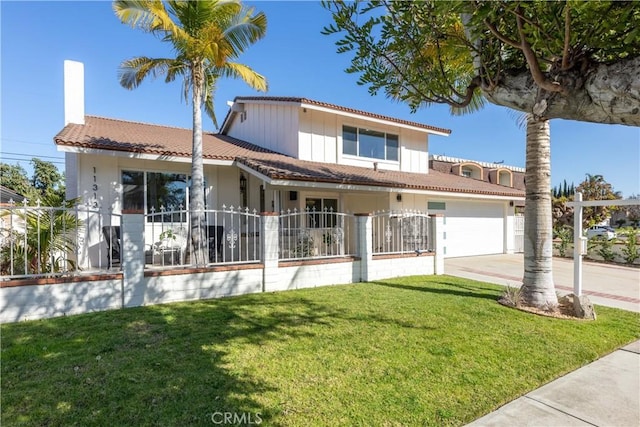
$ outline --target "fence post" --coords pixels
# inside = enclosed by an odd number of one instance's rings
[[[138,306],[143,305],[144,299],[144,285],[145,246],[144,227],[144,216],[142,211],[132,211],[123,211],[122,217],[121,240],[121,261],[123,276],[122,287],[121,291],[122,295],[122,306]]]
[[[444,222],[444,215],[440,214],[431,214],[430,217],[432,224],[432,248],[435,252],[434,259],[434,275],[440,275],[444,274],[444,231],[445,227]]]
[[[372,217],[370,213],[358,213],[355,214],[357,222],[357,238],[360,261],[360,280],[366,282],[371,277],[370,273],[370,269],[373,268],[373,240]]]
[[[262,291],[264,292],[277,289],[277,283],[279,278],[278,271],[279,249],[279,217],[277,212],[261,212],[261,230],[260,235],[262,254],[263,272]]]

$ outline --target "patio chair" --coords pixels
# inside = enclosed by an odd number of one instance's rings
[[[223,261],[222,256],[222,247],[224,236],[224,227],[220,225],[216,226],[209,226],[207,231],[208,235],[209,251],[209,262]]]
[[[180,226],[172,228],[166,228],[159,236],[159,240],[153,243],[149,251],[151,254],[151,263],[158,265],[175,265],[184,264],[187,247],[188,232],[184,227]]]
[[[107,254],[108,268],[111,268],[116,265],[120,265],[121,261],[121,241],[120,226],[102,226],[102,232],[104,236],[107,247]]]

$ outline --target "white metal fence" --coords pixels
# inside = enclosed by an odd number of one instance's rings
[[[204,210],[205,226],[206,251],[208,255],[208,264],[221,264],[256,262],[261,259],[261,252],[259,236],[260,222],[260,216],[256,210],[251,211],[247,208],[236,207],[223,205],[221,210]],[[158,211],[152,208],[150,213],[145,215],[145,239],[148,243],[145,249],[145,264],[150,267],[183,266],[196,265],[190,254],[192,249],[189,233],[191,221],[189,211],[180,205],[178,209],[161,207]]]
[[[122,246],[121,215],[91,205],[78,205],[71,207],[59,207],[29,206],[26,201],[19,206],[12,204],[0,209],[0,272],[4,278],[12,278],[75,274],[101,270],[119,271],[122,259]],[[307,209],[300,211],[294,209],[279,213],[279,260],[294,260],[351,256],[359,255],[357,219],[353,214],[336,212],[331,209],[319,211]],[[223,205],[221,209],[204,210],[207,260],[206,265],[252,263],[262,261],[261,217],[255,210]],[[190,235],[190,216],[188,210],[179,205],[178,209],[161,207],[144,215],[145,267],[149,269],[194,266]],[[392,254],[431,251],[431,220],[426,214],[415,211],[374,212],[371,220],[373,243],[373,254]]]
[[[0,209],[0,274],[5,278],[15,278],[53,276],[90,272],[107,267],[105,260],[106,251],[101,234],[104,225],[120,224],[120,216],[90,204],[58,207],[41,206],[37,200],[33,206],[25,199],[19,206],[12,202]]]
[[[375,212],[372,218],[373,240],[373,254],[392,254],[416,252],[418,253],[434,250],[430,240],[431,230],[431,218],[425,213],[417,211],[404,210],[402,211],[383,211]]]
[[[356,239],[356,220],[353,214],[334,212],[331,208],[320,211],[313,209],[307,209],[300,211],[295,209],[280,212],[279,258],[283,260],[290,260],[310,258],[339,257],[357,254]]]

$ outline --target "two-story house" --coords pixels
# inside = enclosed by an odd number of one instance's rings
[[[445,137],[452,131],[438,127],[303,98],[281,97],[237,97],[231,104],[219,133],[203,133],[203,148],[206,202],[208,207],[240,206],[261,211],[282,211],[305,208],[360,213],[387,210],[410,209],[444,214],[446,221],[446,257],[513,252],[515,205],[524,201],[524,192],[518,188],[512,169],[487,167],[487,179],[471,164],[458,166],[459,174],[429,168],[429,137]],[[127,209],[157,210],[162,205],[188,205],[189,176],[191,167],[192,130],[85,115],[81,77],[71,72],[65,91],[65,127],[53,138],[59,150],[66,152],[66,175],[68,196],[82,198],[118,212]]]

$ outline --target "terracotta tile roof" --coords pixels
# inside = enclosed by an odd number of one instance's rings
[[[272,179],[386,187],[501,196],[519,198],[525,197],[523,191],[486,182],[431,170],[426,174],[384,170],[300,160],[265,149],[241,140],[218,134],[203,133],[203,154],[205,159],[234,160]],[[61,146],[184,157],[191,158],[192,131],[188,129],[132,122],[91,116],[86,116],[84,125],[70,124],[54,137],[54,141]]]
[[[313,100],[307,98],[293,97],[279,97],[257,96],[243,96],[234,98],[234,102],[252,101],[273,102],[283,102],[304,104],[313,105],[330,109],[354,114],[377,119],[433,131],[446,134],[450,134],[451,130],[412,121],[405,120],[392,117],[341,106],[329,103]],[[224,121],[227,122],[228,114]]]
[[[157,125],[91,116],[85,116],[85,125],[69,124],[62,129],[54,138],[55,143],[60,146],[70,146],[74,147],[151,154],[180,157],[191,157],[192,147],[192,130],[188,129]],[[204,159],[233,160],[238,156],[244,156],[253,152],[272,153],[269,150],[228,136],[203,132],[203,155]]]
[[[426,174],[366,168],[353,166],[306,161],[289,158],[280,159],[272,158],[250,158],[238,157],[237,161],[273,179],[314,182],[321,182],[356,185],[376,186],[409,189],[461,193],[469,193],[502,196],[518,198],[525,196],[523,191],[482,181],[432,170]]]

